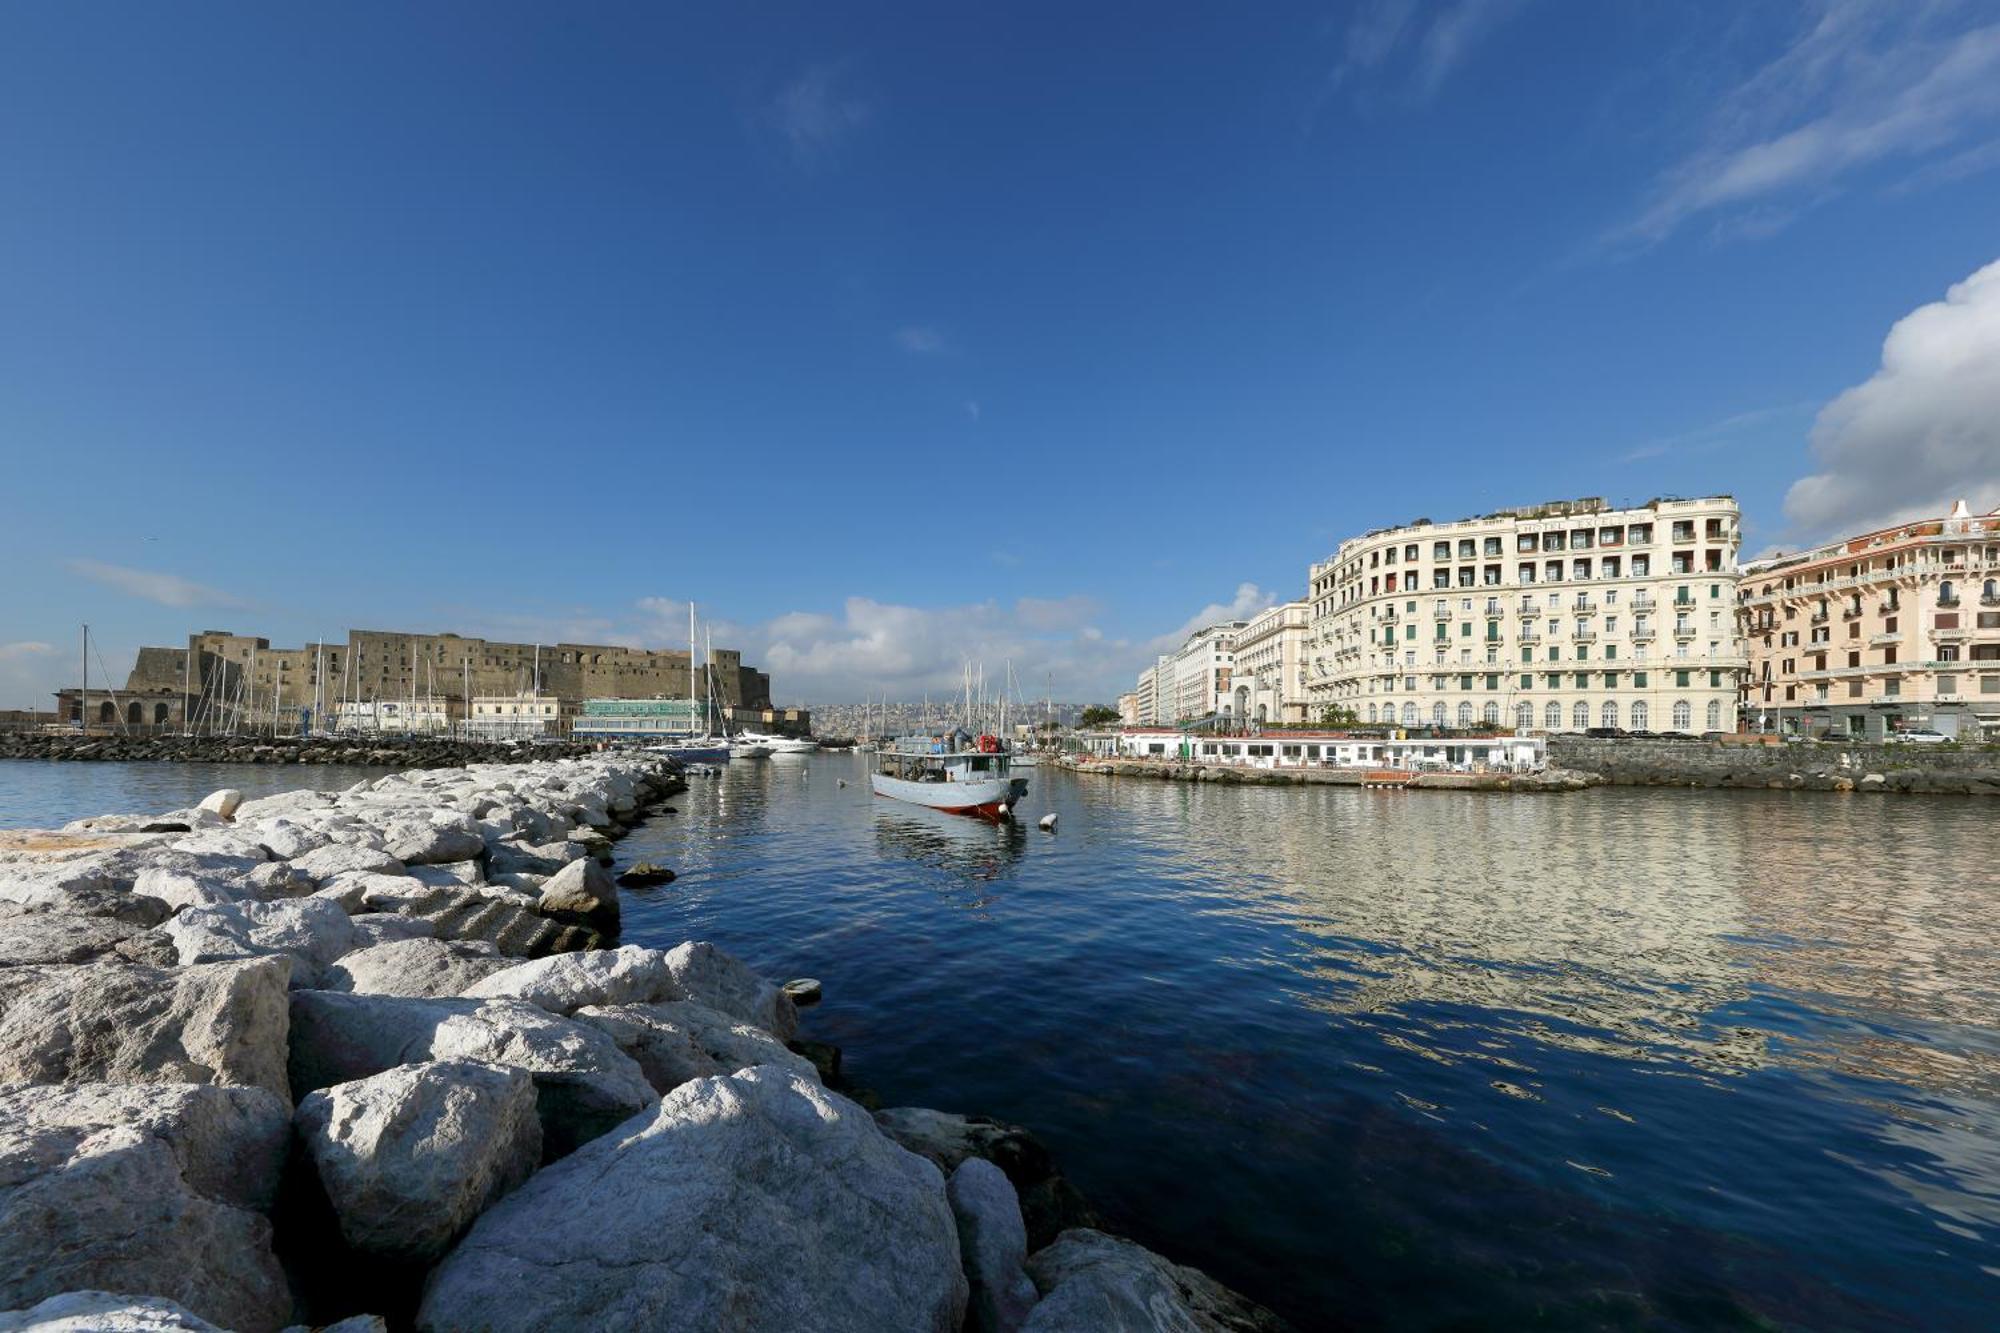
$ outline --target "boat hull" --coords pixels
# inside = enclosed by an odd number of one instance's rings
[[[1028,781],[1021,778],[1001,778],[948,782],[916,782],[876,773],[871,775],[871,787],[875,794],[951,813],[966,814],[991,819],[1001,818],[1027,794]]]

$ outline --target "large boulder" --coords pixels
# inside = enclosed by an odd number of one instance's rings
[[[290,1318],[291,1295],[271,1248],[271,1227],[264,1214],[277,1190],[290,1132],[286,1105],[261,1089],[167,1085],[89,1084],[69,1087],[16,1087],[0,1091],[0,1284],[0,1307],[20,1308],[66,1292],[90,1290],[160,1295],[225,1328],[250,1331],[277,1329]]]
[[[1031,1251],[1050,1244],[1065,1230],[1098,1226],[1098,1216],[1074,1185],[1058,1173],[1047,1149],[1027,1129],[984,1117],[965,1116],[916,1106],[879,1109],[875,1114],[880,1128],[904,1148],[927,1158],[949,1175],[968,1159],[983,1158],[998,1166],[1016,1188]]]
[[[0,866],[0,903],[7,903],[24,912],[54,911],[72,915],[110,917],[142,926],[157,925],[169,915],[171,908],[158,898],[132,891],[132,879],[107,872],[98,864],[64,863],[27,869]]]
[[[955,1228],[936,1168],[889,1143],[860,1108],[806,1078],[782,1069],[758,1068],[679,1086],[653,1110],[539,1173],[485,1214],[431,1276],[417,1320],[427,1330],[661,1327],[873,1333],[884,1329],[957,1333],[967,1302]]]
[[[668,952],[665,962],[686,997],[760,1027],[786,1042],[796,1035],[797,1017],[795,1005],[781,988],[756,973],[747,965],[705,941],[689,941]]]
[[[1175,1264],[1137,1244],[1088,1229],[1064,1231],[1055,1243],[1030,1256],[1026,1268],[1041,1296],[1022,1327],[1023,1333],[1099,1333],[1103,1330],[1171,1330],[1175,1333],[1284,1333],[1289,1327],[1283,1320],[1197,1270]]]
[[[537,910],[544,914],[579,921],[608,934],[616,933],[621,913],[618,887],[609,872],[594,859],[580,859],[568,863],[541,886]]]
[[[220,789],[207,796],[198,804],[197,809],[211,813],[225,820],[232,820],[243,803],[243,796],[240,791],[233,789]]]
[[[655,1090],[663,1094],[693,1079],[730,1074],[759,1065],[774,1065],[817,1080],[818,1073],[810,1060],[792,1051],[766,1031],[693,1001],[669,1001],[660,1003],[583,1007],[573,1017],[605,1032],[639,1066]]]
[[[947,1197],[957,1224],[962,1263],[971,1289],[966,1333],[1016,1333],[1037,1301],[1037,1290],[1024,1270],[1027,1240],[1016,1191],[1002,1170],[983,1158],[969,1158],[956,1169],[947,1182]]]
[[[465,861],[483,854],[486,845],[471,820],[461,823],[412,823],[394,825],[388,830],[386,851],[406,866],[439,865]]]
[[[456,997],[480,979],[513,965],[485,941],[444,941],[428,938],[414,938],[374,945],[348,954],[328,969],[323,978],[324,989],[354,993],[417,997]]]
[[[165,969],[103,960],[78,966],[28,966],[0,969],[0,1081],[55,1083],[92,1081],[169,1082],[261,1087],[286,1097],[288,958],[270,958]]]
[[[173,966],[177,960],[171,939],[160,932],[105,916],[77,916],[54,912],[0,914],[0,967],[40,964],[80,964],[103,958],[160,966]]]
[[[534,1083],[524,1070],[458,1061],[407,1065],[309,1094],[300,1101],[294,1120],[347,1243],[356,1250],[395,1260],[428,1262],[439,1256],[488,1204],[526,1179],[539,1163],[542,1147]]]
[[[72,1291],[49,1297],[29,1309],[0,1312],[0,1333],[217,1333],[230,1333],[163,1298],[130,1296],[100,1291]]]
[[[288,861],[327,845],[332,840],[329,836],[319,831],[285,819],[269,819],[245,830],[239,821],[238,828],[254,838],[275,858]]]
[[[530,1003],[556,1014],[567,1015],[584,1006],[639,1004],[683,998],[664,952],[632,944],[615,949],[560,954],[517,964],[483,978],[462,993],[470,997],[514,999]]]
[[[267,903],[248,901],[182,911],[160,928],[172,939],[183,965],[278,954],[294,959],[293,985],[315,985],[322,970],[355,947],[355,933],[347,912],[337,901],[312,897]]]
[[[651,1105],[658,1098],[637,1065],[600,1031],[523,1003],[499,1000],[435,999],[300,990],[292,996],[291,1079],[296,1095],[374,1075],[400,1065],[436,1059],[464,1059],[528,1070],[535,1082],[545,1157],[562,1156]]]
[[[402,862],[385,851],[354,844],[334,843],[316,849],[294,859],[289,864],[323,882],[339,874],[356,871],[401,875],[405,869]]]
[[[375,877],[363,899],[368,912],[392,912],[429,922],[436,939],[477,939],[492,943],[502,954],[515,958],[537,958],[556,953],[599,947],[604,941],[596,931],[541,916],[517,897],[500,890],[466,885],[435,886],[422,884],[409,877]]]

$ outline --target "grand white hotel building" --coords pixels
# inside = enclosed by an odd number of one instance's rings
[[[1352,712],[1361,724],[1490,726],[1568,733],[1598,726],[1693,733],[1734,729],[1745,656],[1737,625],[1739,509],[1728,496],[1612,508],[1595,499],[1560,502],[1448,523],[1423,521],[1350,539],[1311,572],[1307,683],[1314,714],[1334,704]]]

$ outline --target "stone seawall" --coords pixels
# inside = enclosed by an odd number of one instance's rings
[[[1271,1332],[1283,1323],[1200,1273],[1104,1233],[1031,1136],[1013,1126],[916,1107],[877,1109],[842,1091],[837,1049],[798,1039],[798,1008],[818,998],[818,982],[775,983],[708,943],[612,947],[622,914],[610,843],[683,787],[677,767],[653,755],[600,756],[395,773],[336,792],[296,791],[250,801],[221,790],[192,810],[97,816],[51,831],[0,831],[0,1232],[0,1328],[277,1330],[299,1323],[337,1331],[596,1328],[1071,1333],[1111,1326]]]
[[[58,733],[23,732],[0,734],[0,759],[37,759],[80,762],[131,761],[395,766],[399,768],[424,769],[517,759],[524,751],[508,743],[441,738],[378,736],[261,738],[218,736],[80,736]],[[590,754],[591,746],[569,742],[548,742],[535,745],[533,755],[544,760]]]
[[[1550,764],[1592,775],[1608,784],[1723,788],[1841,790],[1919,794],[2000,795],[2000,747],[1980,746],[1785,744],[1763,746],[1727,742],[1605,739],[1560,735],[1550,738]]]

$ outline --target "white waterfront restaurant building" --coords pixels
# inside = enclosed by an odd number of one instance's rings
[[[1154,726],[1125,727],[1115,731],[1078,733],[1077,748],[1095,758],[1148,760],[1263,769],[1323,769],[1464,772],[1536,772],[1546,766],[1546,738],[1538,735],[1500,735],[1449,737],[1362,736],[1335,731],[1275,730],[1254,735],[1225,735]]]
[[[1580,732],[1593,727],[1682,732],[1734,731],[1746,658],[1737,623],[1739,511],[1732,497],[1720,496],[1614,508],[1597,499],[1558,502],[1449,523],[1418,522],[1349,539],[1310,573],[1311,631],[1306,679],[1314,716],[1336,705],[1362,725]]]

